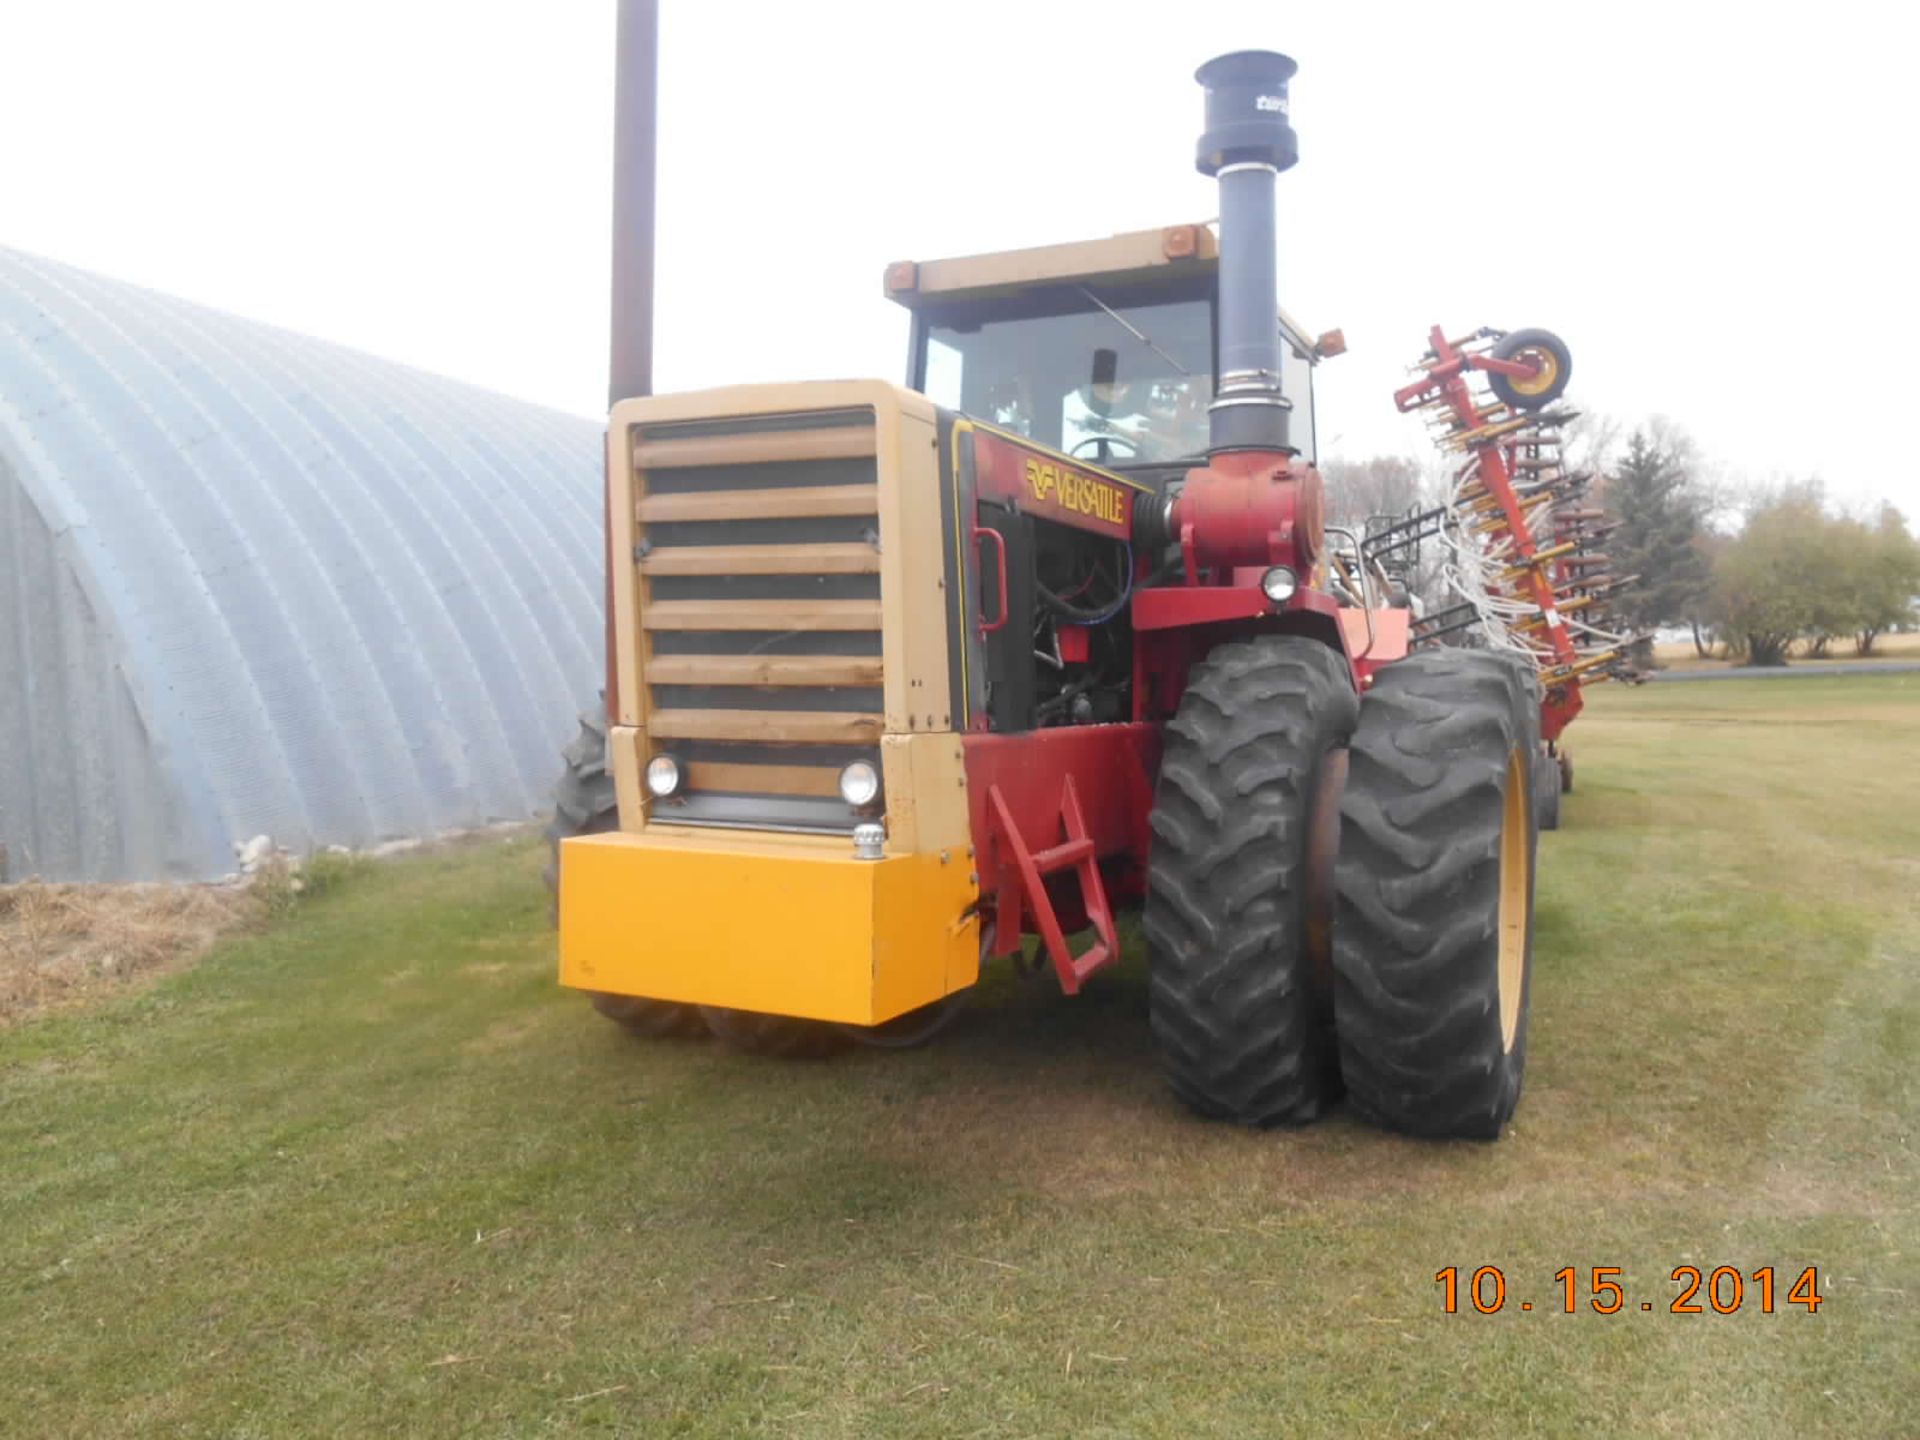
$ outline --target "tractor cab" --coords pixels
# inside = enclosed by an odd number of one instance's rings
[[[1107,239],[892,266],[885,273],[886,294],[913,313],[907,383],[934,403],[1157,489],[1206,461],[1218,348],[1218,241],[1208,226],[1196,224],[1116,235]],[[1291,443],[1310,464],[1316,458],[1311,373],[1320,357],[1339,352],[1332,336],[1323,348],[1278,314],[1284,393],[1291,405]]]

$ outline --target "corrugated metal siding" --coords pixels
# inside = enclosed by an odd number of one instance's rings
[[[576,707],[597,688],[602,661],[599,426],[3,248],[0,252],[0,692],[0,842],[9,845],[14,872],[65,878],[205,877],[232,869],[232,844],[262,832],[295,850],[336,843],[359,845],[541,811]]]

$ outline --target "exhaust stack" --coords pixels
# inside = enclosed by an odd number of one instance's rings
[[[1215,398],[1210,407],[1210,454],[1238,451],[1289,451],[1290,403],[1282,393],[1277,291],[1276,176],[1297,161],[1297,140],[1289,122],[1288,82],[1298,69],[1292,58],[1271,51],[1239,51],[1220,56],[1201,66],[1194,76],[1206,91],[1206,130],[1198,141],[1197,169],[1219,181],[1219,351]]]

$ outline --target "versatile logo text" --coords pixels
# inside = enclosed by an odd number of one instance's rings
[[[1036,502],[1051,502],[1065,509],[1088,515],[1118,526],[1127,525],[1124,494],[1119,488],[1073,470],[1033,458],[1025,460],[1025,479]]]

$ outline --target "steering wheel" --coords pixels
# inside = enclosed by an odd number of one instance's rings
[[[1096,445],[1100,447],[1097,454],[1091,457],[1103,464],[1111,459],[1110,446],[1117,445],[1124,447],[1126,458],[1136,458],[1140,452],[1139,445],[1133,440],[1121,434],[1100,434],[1087,437],[1074,445],[1068,453],[1078,458],[1087,445]]]

